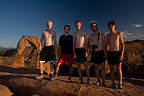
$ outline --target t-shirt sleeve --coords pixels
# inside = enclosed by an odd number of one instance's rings
[[[59,45],[62,45],[62,39],[60,35],[59,41]]]

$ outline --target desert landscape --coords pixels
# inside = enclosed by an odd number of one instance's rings
[[[144,96],[144,12],[141,11],[144,9],[144,0],[0,0],[0,96]],[[84,65],[72,64],[72,82],[68,82],[69,72],[69,66],[61,65],[58,72],[56,80],[52,80],[49,75],[55,72],[50,72],[50,63],[44,63],[44,66],[40,66],[41,72],[39,69],[39,50],[41,47],[45,50],[41,52],[41,59],[43,64],[43,57],[53,57],[52,54],[58,55],[54,50],[58,51],[58,48],[62,47],[61,48],[61,53],[67,53],[65,54],[59,54],[66,59],[71,59],[69,57],[73,52],[72,46],[68,44],[73,44],[76,48],[91,52],[89,51],[90,47],[95,47],[93,51],[100,50],[105,41],[111,46],[110,51],[119,51],[119,41],[124,44],[120,46],[123,50],[123,46],[125,45],[124,55],[122,59],[122,66],[123,80],[118,80],[121,82],[116,81],[116,89],[114,89],[96,85],[97,79],[95,73],[95,68],[98,66],[94,66],[90,61],[92,56],[88,53],[87,62],[90,75],[90,80],[93,84],[88,86],[87,82],[86,71]],[[110,75],[110,68],[107,59],[105,62],[106,84],[107,82],[109,86],[112,83]],[[84,79],[84,84],[76,83],[79,79],[78,69],[81,68],[81,72]],[[56,56],[56,61],[52,60],[54,64],[54,69],[56,69],[56,66],[61,64],[58,64],[58,56]],[[118,66],[114,66],[114,74],[121,79],[121,78],[117,73]],[[87,54],[82,54],[82,51],[78,51],[76,55],[82,57]],[[112,58],[112,63],[116,60],[119,54],[114,54],[116,58]],[[53,53],[49,56],[44,56],[48,54]],[[85,58],[81,58],[82,61],[87,59]],[[102,54],[97,56],[98,57],[102,57]],[[75,61],[79,61],[80,58],[76,58],[78,59]],[[45,78],[39,80],[43,76]],[[118,89],[118,87],[121,88],[122,83],[122,89]],[[100,69],[99,73],[101,73],[101,66]],[[107,39],[104,40],[105,35]],[[65,47],[59,46],[59,45],[63,45]],[[92,45],[98,45],[96,46],[90,46]],[[97,53],[103,53],[101,51]],[[46,52],[45,49],[48,51],[50,52]],[[41,74],[40,77],[37,75]],[[66,52],[62,52],[63,51],[68,51]],[[118,71],[121,73],[121,70]],[[94,59],[96,60],[94,55]],[[61,60],[62,62],[65,60]],[[34,77],[38,77],[37,79]]]
[[[144,94],[144,44],[144,40],[136,40],[129,42],[125,42],[125,51],[123,65],[122,67],[123,71],[123,89],[113,89],[95,85],[96,81],[95,75],[94,72],[93,66],[89,61],[89,67],[92,81],[93,85],[82,84],[78,84],[76,81],[79,79],[77,71],[77,68],[75,64],[73,66],[72,83],[68,83],[67,81],[68,75],[68,70],[67,66],[61,66],[59,74],[61,76],[58,76],[57,80],[51,81],[49,79],[49,63],[45,64],[45,78],[41,80],[36,80],[35,77],[39,72],[38,67],[38,65],[37,44],[40,42],[37,42],[38,39],[34,37],[25,35],[21,39],[18,44],[17,49],[0,49],[0,96],[143,96]],[[106,65],[106,74],[107,72],[106,78],[106,80],[110,85],[111,81],[110,82],[109,68],[107,64]],[[83,75],[86,76],[85,71],[82,65]],[[86,82],[86,77],[84,77],[84,82]],[[27,46],[27,44],[31,44],[31,46]],[[24,42],[28,42],[26,43],[24,45]],[[57,64],[55,61],[55,65]]]

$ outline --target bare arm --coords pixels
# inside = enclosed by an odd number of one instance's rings
[[[108,38],[109,38],[107,34],[106,37],[106,50],[109,51],[109,43]]]
[[[123,59],[124,49],[125,46],[124,45],[123,37],[120,31],[120,39],[122,44],[121,55],[121,61]]]
[[[85,31],[84,37],[85,41],[85,45],[84,45],[86,52],[87,50],[87,35]]]
[[[59,59],[61,52],[61,45],[58,45],[58,49],[57,47],[58,51],[58,54],[57,55]]]
[[[41,36],[41,37],[39,45],[39,53],[40,53],[42,45],[43,39],[44,41],[44,37],[43,30]]]
[[[90,39],[90,35],[88,38],[88,43],[87,41],[88,50],[87,48],[88,51],[88,55],[90,53],[91,49]]]
[[[56,55],[56,48],[57,44],[56,35],[56,31],[53,36],[54,42],[55,55]]]
[[[102,42],[103,40],[103,49],[105,54],[105,58],[107,61],[107,46],[106,41],[106,37],[103,33]]]
[[[76,59],[75,50],[75,32],[73,35],[73,50],[74,56]]]
[[[57,55],[59,59],[61,52],[61,46],[62,40],[60,35],[59,42],[59,44],[57,50],[58,48],[57,52],[58,50]]]
[[[87,53],[87,33],[85,31],[85,44],[86,56],[86,58],[88,54]]]

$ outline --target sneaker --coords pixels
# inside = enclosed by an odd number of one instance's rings
[[[91,80],[90,82],[90,78],[87,79],[87,84],[92,85]]]
[[[43,79],[43,74],[41,74],[35,77],[37,79]]]
[[[82,83],[81,84],[83,83],[83,78],[79,78],[78,83]]]
[[[71,79],[71,77],[69,75],[68,82],[72,82]]]
[[[104,81],[100,84],[102,85],[100,86],[109,87],[107,83]]]
[[[110,88],[116,89],[114,88],[116,88],[116,84],[114,83],[113,82],[110,86]]]
[[[122,89],[122,84],[118,84],[118,89]]]
[[[100,86],[101,84],[100,80],[97,80],[96,84],[94,84]]]
[[[52,74],[50,74],[50,78],[53,78],[55,76]]]
[[[57,79],[57,76],[53,76],[55,77],[51,77],[50,80],[52,81]]]

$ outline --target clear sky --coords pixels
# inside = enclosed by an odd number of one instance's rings
[[[0,0],[0,46],[7,47],[15,47],[22,36],[23,35],[32,35],[40,37],[41,35],[42,30],[43,30],[47,29],[45,25],[47,20],[52,20],[54,24],[53,26],[53,30],[55,30],[57,34],[57,38],[64,33],[63,28],[65,24],[69,24],[71,27],[70,35],[71,34],[76,30],[74,24],[75,21],[78,20],[82,21],[82,29],[86,31],[88,35],[89,34],[92,33],[89,26],[91,21],[96,21],[98,25],[99,29],[100,32],[104,32],[106,35],[108,31],[109,31],[107,27],[107,22],[112,20],[116,21],[117,25],[117,31],[123,32],[125,40],[144,39],[144,0]]]

